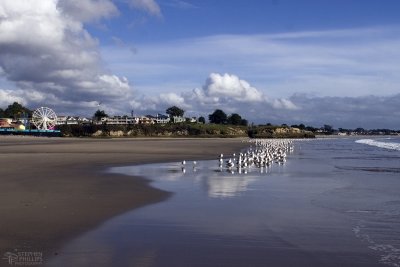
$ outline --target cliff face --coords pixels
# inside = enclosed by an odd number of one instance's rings
[[[313,133],[295,128],[287,127],[263,126],[250,127],[227,125],[203,124],[167,124],[165,125],[64,125],[59,128],[62,132],[64,136],[87,137],[242,137],[263,138],[310,138],[315,137]]]
[[[164,125],[63,125],[59,127],[64,136],[87,137],[247,137],[248,135],[247,127],[243,126],[218,125],[210,124],[166,124]]]
[[[315,136],[313,132],[298,129],[298,128],[285,127],[265,126],[260,126],[249,130],[249,136],[253,138],[314,138]]]

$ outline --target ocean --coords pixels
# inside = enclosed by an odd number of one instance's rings
[[[286,163],[259,169],[254,167],[242,171],[221,169],[218,165],[218,150],[214,160],[186,163],[185,168],[179,163],[152,164],[111,168],[109,172],[145,177],[153,181],[150,185],[174,193],[169,199],[163,202],[143,207],[111,219],[95,229],[73,240],[60,251],[59,255],[47,262],[48,266],[247,266],[400,266],[400,137],[368,138],[352,137],[294,141],[294,151],[288,154]]]

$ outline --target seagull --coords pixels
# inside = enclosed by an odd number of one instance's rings
[[[196,171],[197,163],[196,161],[193,161],[193,171],[195,172]]]

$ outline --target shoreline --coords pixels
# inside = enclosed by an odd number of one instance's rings
[[[146,138],[102,139],[19,137],[0,137],[0,167],[2,171],[0,193],[0,211],[2,220],[0,222],[0,253],[19,251],[38,251],[43,253],[43,261],[57,254],[62,245],[76,236],[96,227],[110,218],[128,211],[167,199],[171,193],[151,187],[151,181],[145,178],[106,173],[106,169],[112,166],[135,165],[150,163],[169,162],[185,160],[200,160],[216,158],[220,153],[233,153],[246,146],[243,138],[209,138],[205,139],[191,138]],[[6,263],[3,259],[0,265]]]

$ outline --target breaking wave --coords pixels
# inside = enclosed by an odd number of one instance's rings
[[[400,143],[390,142],[383,142],[370,139],[363,139],[355,141],[357,143],[366,144],[372,146],[383,148],[387,149],[398,150],[400,151]]]

